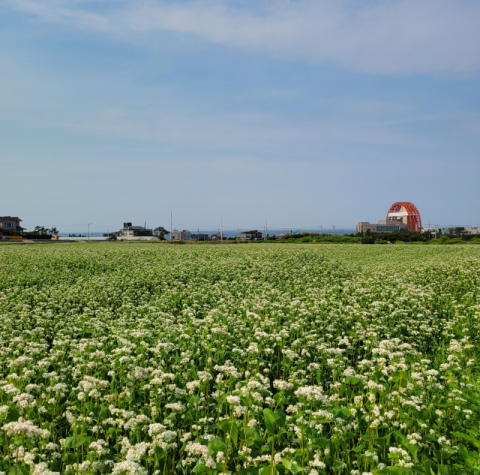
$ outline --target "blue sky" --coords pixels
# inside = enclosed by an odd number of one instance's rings
[[[222,214],[225,229],[261,227],[267,218],[270,226],[280,228],[316,225],[346,227],[359,221],[384,219],[385,207],[396,201],[413,201],[420,209],[424,223],[455,224],[480,224],[480,80],[480,5],[479,1],[415,0],[256,1],[68,0],[0,0],[0,169],[3,179],[0,215],[20,216],[29,229],[35,225],[57,226],[64,232],[86,230],[85,223],[93,222],[95,231],[118,227],[125,221],[167,226],[173,209],[175,228],[218,228]]]

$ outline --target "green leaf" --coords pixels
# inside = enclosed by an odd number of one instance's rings
[[[228,446],[226,442],[222,439],[218,437],[215,437],[215,438],[209,441],[208,446],[210,453],[211,456],[219,451],[226,453],[227,451]]]
[[[360,452],[364,451],[365,448],[366,450],[366,446],[365,444],[361,444],[357,446],[353,449],[356,452]]]
[[[335,418],[340,418],[344,420],[346,420],[350,418],[352,414],[351,413],[349,409],[343,408],[345,409],[335,410],[333,412]]]
[[[110,413],[109,409],[103,406],[102,405],[101,410],[99,415],[99,419],[103,420],[108,418],[111,417],[111,413]]]
[[[472,436],[462,433],[456,432],[452,432],[452,435],[458,438],[464,439],[469,441],[470,442],[478,448],[480,448],[480,441],[477,440]]]
[[[266,465],[259,473],[259,475],[278,475],[278,472],[275,466],[273,466],[273,471],[271,465]]]
[[[347,465],[343,462],[337,460],[337,461],[334,462],[332,467],[334,471],[340,471],[344,469]]]
[[[264,417],[266,421],[268,421],[272,424],[274,424],[275,420],[275,414],[269,409],[267,408],[263,410]]]
[[[218,423],[218,427],[223,431],[226,433],[229,433],[230,431],[231,421],[229,420],[223,420]]]
[[[264,415],[265,423],[267,431],[270,435],[274,435],[275,431],[274,430],[274,422],[275,418],[274,414],[269,408],[263,410]]]
[[[377,469],[373,471],[373,475],[388,475],[391,473],[385,468],[381,469]]]
[[[351,376],[349,376],[345,378],[345,383],[348,384],[356,385],[360,380],[361,379]]]
[[[84,437],[80,436],[76,435],[78,436],[74,436],[66,438],[65,443],[65,448],[68,449],[74,449],[79,447],[85,443],[87,439]]]
[[[302,470],[295,461],[292,461],[288,459],[284,458],[282,458],[282,463],[286,470],[290,471],[291,473],[295,475],[301,471]]]
[[[285,425],[286,419],[286,415],[283,410],[279,409],[277,409],[274,414],[275,414],[275,422],[279,427],[283,427]]]
[[[197,465],[193,470],[194,473],[204,473],[213,472],[216,470],[213,468],[211,468],[204,465]]]
[[[7,417],[5,418],[5,422],[14,422],[19,420],[20,414],[18,410],[14,407],[10,407],[8,410]]]
[[[155,446],[154,449],[155,454],[157,457],[158,458],[162,457],[166,452],[160,447],[159,446]]]
[[[198,396],[192,396],[189,400],[188,402],[192,405],[195,405],[200,399],[200,397]]]
[[[402,467],[396,466],[391,466],[387,467],[390,472],[396,475],[407,475],[412,474],[412,470],[409,468]]]
[[[255,428],[247,428],[246,432],[247,436],[247,441],[246,443],[248,447],[255,445],[259,448],[263,445],[263,439]]]
[[[29,474],[29,470],[20,465],[15,466],[17,467],[12,467],[12,468],[9,473],[9,475],[27,475]]]
[[[235,445],[236,446],[237,446],[238,440],[238,429],[236,425],[232,421],[231,430],[231,437]]]

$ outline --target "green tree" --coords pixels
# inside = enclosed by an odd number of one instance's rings
[[[170,232],[166,230],[163,226],[160,226],[154,229],[154,235],[158,237],[162,240],[165,240],[165,236],[170,234]]]
[[[36,226],[33,231],[34,234],[42,235],[46,235],[50,234],[50,230],[46,228],[43,226]]]

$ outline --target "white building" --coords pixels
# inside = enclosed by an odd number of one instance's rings
[[[176,230],[172,232],[172,234],[171,239],[174,240],[179,241],[183,241],[190,240],[190,233],[188,230],[184,230],[180,231]]]
[[[257,230],[250,230],[252,231],[247,231],[239,233],[236,235],[236,239],[239,240],[255,240],[262,239],[262,233]]]
[[[473,225],[473,226],[465,228],[465,232],[469,234],[480,234],[480,226],[477,225]]]
[[[123,223],[123,229],[114,234],[119,238],[144,236],[143,237],[153,236],[152,230],[141,226],[133,226],[132,223]]]

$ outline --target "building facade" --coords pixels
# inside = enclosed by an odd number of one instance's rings
[[[132,223],[123,223],[123,229],[115,233],[117,237],[121,238],[122,237],[149,236],[153,236],[152,230],[141,226],[133,226]]]
[[[474,225],[474,226],[465,228],[465,232],[468,234],[476,234],[474,235],[480,234],[480,226],[478,226]]]
[[[205,241],[209,240],[209,235],[205,233],[199,233],[195,234],[191,233],[190,236],[190,240],[199,241]]]
[[[255,240],[262,239],[262,233],[257,230],[251,230],[253,231],[248,231],[239,233],[236,235],[236,239],[239,240]]]
[[[356,234],[363,235],[367,233],[388,232],[393,232],[402,230],[407,231],[410,229],[408,223],[403,223],[399,222],[395,224],[388,223],[384,220],[385,221],[379,221],[378,224],[375,224],[367,222],[358,222],[356,228]]]
[[[21,219],[17,217],[5,216],[4,217],[0,217],[0,232],[5,231],[9,231],[20,232],[24,230],[25,229],[20,226]]]
[[[176,230],[172,232],[171,240],[183,241],[190,240],[190,233],[188,230],[184,230],[180,231]]]

